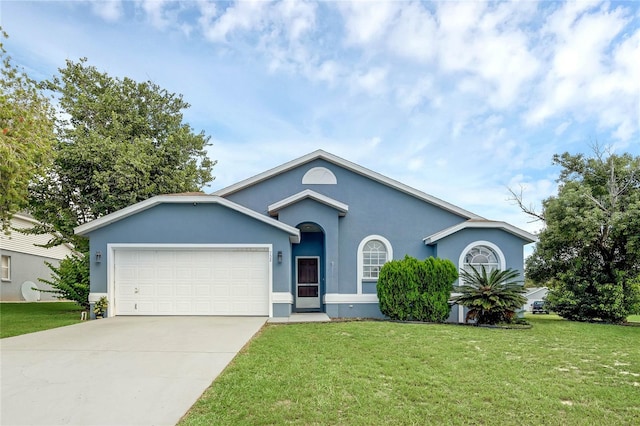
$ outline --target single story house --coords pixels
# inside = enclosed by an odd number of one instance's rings
[[[18,213],[12,217],[8,233],[0,232],[0,301],[42,301],[58,300],[50,293],[42,292],[32,289],[37,288],[50,291],[50,285],[38,281],[41,279],[51,280],[51,271],[44,262],[57,266],[62,259],[73,252],[72,247],[65,244],[50,248],[41,247],[53,237],[47,234],[37,235],[19,232],[20,229],[29,229],[39,223],[35,219],[24,213]]]
[[[324,312],[330,317],[381,317],[376,292],[378,273],[385,262],[409,255],[422,259],[432,256],[449,259],[462,269],[484,264],[489,268],[523,270],[523,246],[536,240],[535,236],[505,222],[489,220],[327,152],[318,150],[208,195],[198,193],[156,196],[77,227],[75,232],[90,238],[91,268],[91,303],[105,295],[109,301],[108,315],[253,315],[288,318],[292,313]],[[453,305],[450,321],[463,321],[465,312]]]

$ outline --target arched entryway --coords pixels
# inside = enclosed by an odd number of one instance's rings
[[[319,312],[324,311],[322,301],[322,297],[325,292],[325,235],[324,231],[318,224],[310,222],[303,222],[296,227],[301,230],[301,240],[299,244],[295,244],[292,251],[293,259],[292,263],[293,267],[294,301],[294,312]]]

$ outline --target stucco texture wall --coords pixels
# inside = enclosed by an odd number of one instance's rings
[[[157,244],[272,244],[273,253],[283,252],[283,263],[273,262],[273,291],[280,292],[290,291],[289,271],[291,266],[291,246],[288,233],[260,221],[218,204],[167,204],[158,205],[96,230],[90,233],[91,271],[91,292],[107,292],[107,245],[116,243]],[[96,251],[102,252],[104,258],[99,263],[94,260]]]

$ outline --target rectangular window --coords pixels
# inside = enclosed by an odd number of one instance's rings
[[[11,279],[11,258],[10,256],[2,255],[0,261],[0,277],[2,281],[10,281]]]

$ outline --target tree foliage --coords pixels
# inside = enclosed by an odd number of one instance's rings
[[[596,148],[594,157],[588,158],[581,154],[577,155],[564,154],[554,156],[554,163],[563,167],[560,174],[558,195],[550,197],[543,202],[543,214],[546,226],[539,236],[539,241],[532,256],[527,260],[526,271],[528,278],[551,287],[547,299],[549,308],[567,319],[583,321],[599,320],[609,322],[623,322],[628,315],[639,311],[640,303],[640,157],[634,157],[628,154],[606,156]]]
[[[191,127],[183,122],[183,110],[190,106],[179,95],[173,94],[151,82],[137,82],[129,78],[114,78],[86,64],[86,58],[76,63],[68,61],[58,76],[43,84],[58,97],[60,111],[57,128],[56,158],[48,175],[35,183],[31,189],[31,212],[37,219],[49,225],[63,237],[51,244],[58,244],[64,241],[83,245],[73,234],[74,227],[155,195],[196,191],[212,179],[213,162],[207,157],[206,148],[209,138],[202,133],[194,133]],[[46,232],[52,229],[39,229]]]
[[[57,267],[48,262],[45,262],[52,272],[52,279],[48,280],[40,278],[39,280],[52,286],[54,290],[41,290],[39,291],[51,293],[60,299],[69,300],[74,301],[87,310],[89,306],[88,298],[90,290],[89,274],[87,272],[89,269],[89,256],[77,255],[72,255],[61,260]]]
[[[475,319],[477,324],[487,324],[508,323],[512,321],[516,313],[528,301],[523,295],[525,290],[521,282],[516,281],[521,273],[513,269],[501,270],[493,270],[488,275],[483,264],[480,271],[473,269],[471,271],[461,270],[461,277],[464,285],[454,288],[460,294],[451,300],[470,309],[466,319]]]
[[[457,269],[451,261],[431,257],[421,261],[407,255],[403,260],[395,260],[385,263],[381,269],[377,285],[377,292],[381,312],[390,318],[400,320],[410,320],[436,322],[442,322],[447,319],[450,311],[449,300],[453,283],[457,278]]]
[[[12,64],[2,42],[0,40],[0,50],[2,57],[0,89],[0,229],[8,229],[12,215],[16,212],[26,208],[28,204],[28,186],[36,175],[42,175],[50,163],[52,156],[52,147],[54,140],[54,129],[53,112],[48,98],[41,93],[36,82]],[[9,37],[0,27],[0,39]]]
[[[211,180],[214,163],[207,156],[208,137],[202,133],[195,133],[191,127],[183,122],[183,111],[190,106],[181,97],[166,90],[151,82],[137,82],[129,78],[114,78],[86,64],[86,58],[77,62],[67,61],[65,68],[59,69],[59,75],[41,84],[57,98],[59,110],[56,128],[55,158],[46,175],[39,178],[30,187],[30,212],[43,224],[30,231],[34,233],[50,233],[55,236],[48,244],[53,246],[66,242],[73,244],[80,254],[88,254],[88,241],[74,234],[75,227],[153,196],[161,194],[198,191]],[[80,255],[65,260],[65,270],[52,269],[56,277],[51,284],[62,291],[67,281],[64,274],[69,271],[76,275],[79,286],[89,278],[88,264]],[[84,305],[86,300],[84,293],[78,290],[76,302]]]

